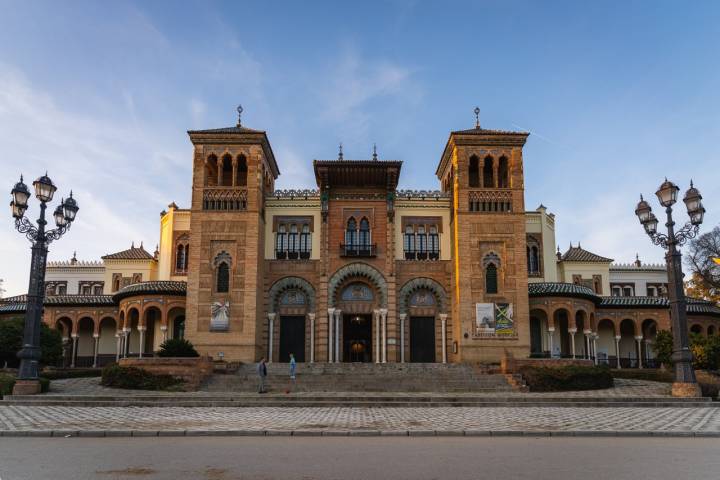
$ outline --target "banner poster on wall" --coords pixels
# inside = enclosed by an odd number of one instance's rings
[[[476,303],[476,329],[479,334],[493,334],[496,328],[495,309],[495,303]]]
[[[495,305],[495,334],[504,336],[509,335],[515,335],[512,304],[508,303],[499,303]]]

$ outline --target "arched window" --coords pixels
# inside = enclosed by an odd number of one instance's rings
[[[494,264],[490,264],[485,268],[486,293],[490,294],[494,294],[498,293],[498,289],[497,268]]]
[[[424,225],[418,226],[416,237],[417,241],[418,259],[427,259],[427,240],[426,229]]]
[[[435,225],[430,227],[429,243],[428,247],[429,249],[429,253],[430,259],[436,260],[439,259],[439,240],[438,229]]]
[[[182,272],[185,268],[185,246],[181,244],[176,247],[176,272]]]
[[[311,247],[311,243],[310,228],[308,224],[304,224],[302,227],[302,232],[300,238],[300,258],[305,259],[310,258]]]
[[[367,218],[363,217],[360,223],[359,240],[360,247],[364,249],[368,249],[370,245],[370,231],[369,222]]]
[[[494,294],[498,293],[498,269],[500,265],[500,258],[495,252],[491,252],[484,256],[482,264],[485,272],[485,294]]]
[[[230,275],[231,257],[227,252],[223,251],[216,256],[214,263],[216,270],[215,293],[228,293],[230,285]]]
[[[299,255],[299,249],[298,228],[296,224],[291,224],[289,228],[288,243],[288,257],[292,259],[297,259]]]
[[[415,245],[415,239],[414,230],[412,225],[407,225],[405,229],[404,238],[404,242],[405,258],[408,260],[413,260],[416,258]]]
[[[276,235],[276,247],[275,245],[277,259],[285,259],[287,255],[286,250],[287,250],[286,227],[284,224],[279,224]]]
[[[227,293],[229,290],[229,266],[225,263],[221,263],[217,269],[217,275],[216,292],[221,293]]]
[[[537,246],[532,246],[529,250],[529,261],[528,263],[529,273],[534,274],[539,273],[539,255]]]
[[[499,159],[498,172],[498,188],[509,188],[509,180],[508,161],[507,157],[504,156]]]
[[[247,174],[248,170],[246,157],[243,155],[239,155],[237,158],[237,166],[236,181],[235,186],[247,186]]]
[[[205,163],[205,175],[204,184],[207,186],[213,186],[217,185],[217,158],[214,154],[210,154]]]
[[[348,221],[346,231],[345,242],[348,247],[354,247],[357,243],[357,226],[356,221],[352,216]]]
[[[232,159],[230,155],[226,154],[222,159],[222,167],[221,186],[232,186],[232,175],[233,171],[232,164]]]
[[[480,187],[479,157],[472,155],[469,160],[469,172],[468,170],[469,178],[469,188],[476,188]]]
[[[488,156],[484,159],[483,172],[483,188],[494,188],[493,167],[493,157]]]

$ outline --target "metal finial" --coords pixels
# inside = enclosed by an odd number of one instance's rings
[[[479,107],[475,107],[474,111],[476,119],[476,128],[479,129],[480,127],[479,117],[480,109]]]
[[[342,142],[340,142],[339,145],[338,160],[343,160],[343,149]]]
[[[641,201],[644,201],[643,195],[641,193],[640,196]]]
[[[240,127],[241,127],[241,116],[243,112],[243,108],[242,105],[238,105],[237,110],[236,108],[238,115],[238,121],[237,126]]]
[[[21,174],[20,181],[20,183],[23,183],[23,174]]]
[[[378,159],[376,145],[374,142],[373,147],[373,161],[377,161]]]
[[[131,244],[131,248],[135,248],[134,245],[134,241],[132,241]]]
[[[694,188],[693,181],[691,178],[690,183],[690,187],[693,188]]]

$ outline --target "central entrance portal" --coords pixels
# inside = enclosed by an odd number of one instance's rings
[[[279,357],[279,362],[289,362],[289,354],[293,354],[297,362],[305,362],[305,316],[288,316],[284,315],[280,317],[280,334]]]
[[[343,346],[343,362],[372,362],[372,316],[368,314],[347,314],[343,316],[343,328],[342,332]]]
[[[435,352],[435,317],[410,317],[410,344],[411,362],[431,363],[436,361]]]

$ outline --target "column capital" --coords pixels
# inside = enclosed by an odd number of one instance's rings
[[[379,309],[373,309],[372,313],[376,316],[379,315],[380,311]]]
[[[551,333],[555,331],[555,327],[548,327],[548,332],[552,332]]]
[[[316,315],[315,313],[308,313],[307,316],[311,319],[315,319]]]
[[[166,325],[161,325],[160,328],[161,331],[166,331],[168,328],[168,326]]]
[[[141,331],[145,331],[147,327],[144,325],[138,325],[137,328],[137,330],[143,332]]]
[[[584,329],[583,332],[585,335],[588,335],[592,333],[592,330],[590,329]]]
[[[620,341],[622,337],[619,335],[617,335],[614,337],[617,342],[619,342]]]
[[[94,333],[93,336],[93,338],[98,339],[99,339],[100,335],[99,333]]]
[[[576,329],[578,328],[568,328],[568,332],[574,335],[575,334],[576,334],[578,330]]]
[[[332,316],[334,314],[335,308],[328,308],[327,311],[328,311],[328,315]]]
[[[388,309],[386,308],[383,308],[379,309],[380,314],[383,315],[387,315],[388,311]]]
[[[401,320],[405,320],[407,318],[407,314],[405,313],[401,313],[400,315],[399,313],[399,317]]]
[[[267,313],[267,316],[269,320],[274,320],[276,316],[276,313]]]
[[[438,315],[441,320],[442,321],[446,321],[448,314],[446,313],[442,313]]]
[[[71,333],[71,337],[74,339],[75,339],[79,338],[79,334],[77,333]]]
[[[643,336],[641,335],[637,335],[639,336],[634,336],[635,340],[639,342],[643,340]]]

